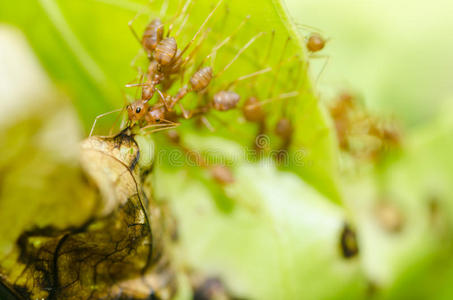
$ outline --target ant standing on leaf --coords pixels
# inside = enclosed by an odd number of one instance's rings
[[[182,56],[194,42],[214,13],[224,0],[220,0],[201,25],[193,37],[182,50],[179,51],[175,37],[169,37],[173,24],[170,25],[166,37],[164,37],[164,28],[162,22],[158,19],[152,20],[145,30],[142,40],[139,39],[132,26],[133,19],[129,24],[132,33],[147,52],[150,63],[148,70],[147,82],[144,84],[135,84],[127,85],[127,87],[139,86],[143,86],[142,93],[142,99],[147,100],[151,99],[157,89],[155,87],[165,79],[169,79],[170,75],[180,72],[183,64],[191,58],[191,54],[184,61]],[[186,13],[191,0],[188,0],[180,13]],[[168,110],[168,103],[161,97],[161,98]]]
[[[328,63],[330,58],[329,56],[324,54],[319,53],[324,49],[326,45],[330,40],[330,38],[325,38],[320,34],[321,30],[311,26],[299,24],[295,24],[299,29],[303,31],[309,31],[308,35],[305,39],[305,46],[308,52],[308,59],[323,59],[325,60],[315,80],[316,84],[318,82]]]
[[[274,96],[274,88],[278,81],[279,75],[286,69],[282,69],[285,65],[289,63],[289,69],[286,68],[288,78],[294,78],[294,68],[299,70],[303,63],[297,55],[293,56],[288,59],[285,59],[286,52],[292,39],[288,37],[283,45],[283,47],[280,54],[278,63],[273,67],[274,71],[271,78],[270,88],[268,92],[268,98],[260,101],[257,95],[259,91],[258,89],[254,95],[250,96],[244,103],[242,107],[242,115],[246,121],[258,124],[258,131],[254,143],[255,151],[262,152],[268,143],[262,143],[262,137],[266,132],[266,128],[267,114],[264,108],[265,104],[275,103],[280,100],[284,101],[281,105],[282,111],[282,116],[277,122],[275,126],[275,132],[283,141],[282,149],[286,149],[291,142],[291,140],[293,129],[291,121],[286,117],[289,98],[290,99],[300,95],[299,88],[299,82],[296,78],[294,86],[294,91],[284,93]],[[266,56],[266,60],[267,58],[278,55],[271,53],[271,48],[274,42],[275,36],[275,32],[273,30]],[[295,57],[299,61],[295,64],[294,62]],[[269,110],[275,111],[277,109],[273,107]]]
[[[157,89],[157,91],[164,104],[165,111],[162,107],[160,103],[155,104],[151,109],[152,111],[157,105],[162,113],[171,112],[176,104],[179,104],[184,118],[187,119],[200,112],[207,112],[208,108],[212,108],[223,111],[233,108],[239,100],[239,95],[230,91],[221,91],[215,94],[212,102],[208,103],[208,105],[199,107],[193,111],[187,112],[180,102],[187,94],[191,92],[202,93],[206,90],[211,81],[225,72],[252,43],[264,33],[259,33],[250,39],[250,41],[240,49],[235,57],[217,74],[213,74],[213,68],[210,66],[201,68],[192,75],[189,81],[190,83],[190,88],[187,84],[180,88],[174,96],[164,93]],[[263,71],[254,72],[253,76],[264,72]],[[237,81],[251,77],[249,76],[239,78]],[[220,47],[215,47],[216,52]],[[212,53],[206,57],[208,58],[213,54]],[[270,71],[268,68],[265,72]]]
[[[154,128],[153,132],[175,127],[179,124],[170,120],[166,119],[166,115],[171,113],[175,105],[178,103],[183,113],[183,117],[187,119],[191,117],[193,113],[186,112],[179,101],[186,95],[192,91],[197,93],[204,92],[213,78],[225,72],[238,57],[247,48],[263,33],[261,33],[252,38],[237,54],[229,64],[220,72],[215,76],[211,67],[206,67],[200,68],[194,73],[190,79],[190,88],[186,85],[180,88],[176,95],[172,96],[156,87],[163,81],[167,79],[191,59],[192,55],[197,49],[193,50],[191,54],[183,60],[182,56],[195,40],[223,0],[220,0],[204,21],[198,30],[182,51],[178,50],[175,37],[169,37],[171,29],[170,27],[165,38],[164,27],[160,19],[155,19],[150,22],[145,31],[142,39],[140,40],[135,32],[132,28],[132,20],[129,24],[134,35],[146,51],[150,61],[147,74],[147,81],[144,83],[126,85],[127,87],[138,86],[142,86],[142,91],[141,98],[126,106],[125,107],[128,117],[127,128],[132,128],[135,124],[139,124],[141,131],[150,128]],[[227,103],[235,100],[231,98],[234,94],[228,92],[214,96],[215,100],[221,103],[212,106],[220,110],[231,107],[233,103]],[[122,111],[123,110],[119,109],[96,116],[90,135],[91,136],[95,127],[97,120],[111,113]],[[215,54],[217,50],[230,40],[231,40],[232,34],[219,45],[215,47],[212,53],[208,55],[204,61]],[[160,101],[151,106],[149,102],[157,91]],[[187,0],[182,11],[185,13],[191,0]],[[244,20],[233,35],[245,24]],[[208,108],[202,108],[199,112],[205,112]]]
[[[182,51],[178,50],[175,38],[169,36],[173,23],[170,27],[165,38],[164,27],[160,19],[155,19],[151,21],[145,31],[141,40],[131,26],[135,18],[129,23],[132,33],[145,50],[150,61],[148,69],[148,78],[146,84],[127,85],[128,87],[133,86],[143,86],[141,99],[135,101],[125,107],[128,114],[128,128],[138,123],[146,122],[147,126],[140,128],[162,127],[155,130],[156,131],[163,130],[165,126],[172,127],[178,126],[178,124],[165,119],[165,112],[171,109],[163,96],[162,92],[156,87],[161,81],[178,71],[183,62],[182,57],[183,53],[190,47],[223,0],[220,0],[208,16],[195,34]],[[160,94],[160,99],[165,107],[158,103],[152,106],[147,103],[153,96],[156,91]],[[92,135],[97,120],[111,113],[122,111],[121,108],[116,110],[102,114],[96,117],[89,135]],[[188,6],[192,0],[187,0],[181,12],[186,13]]]
[[[329,40],[330,39],[325,39],[318,33],[311,33],[306,40],[306,47],[309,52],[309,57],[307,58],[312,59],[316,58],[325,60],[315,80],[316,84],[318,82],[328,63],[330,58],[328,55],[323,54],[319,54],[320,51],[324,49],[326,44]]]

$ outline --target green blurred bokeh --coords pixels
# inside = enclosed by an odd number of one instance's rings
[[[417,1],[404,0],[396,1],[387,0],[383,1],[373,0],[356,1],[352,0],[286,0],[287,6],[295,22],[320,28],[325,36],[331,39],[325,50],[330,59],[320,81],[322,95],[328,96],[341,89],[351,89],[361,95],[370,108],[385,114],[395,115],[408,126],[416,126],[434,118],[442,106],[453,99],[453,21],[451,17],[453,3],[449,0]]]

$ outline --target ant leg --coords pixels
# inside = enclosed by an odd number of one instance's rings
[[[142,71],[141,67],[137,67],[137,76],[127,84],[126,83],[126,87],[132,87],[129,85],[133,85],[133,84],[136,80],[141,79],[144,75],[143,71]]]
[[[274,77],[272,81],[271,86],[268,93],[268,97],[270,97],[271,96],[277,80],[279,72],[281,68],[281,64],[284,58],[289,42],[291,39],[291,37],[288,37],[284,45],[280,59],[276,69]]]
[[[178,104],[183,114],[183,116],[185,119],[189,119],[192,115],[192,113],[187,111],[180,102]]]
[[[168,103],[166,98],[163,94],[159,89],[156,89],[156,90],[158,93],[160,97],[160,98],[164,104],[167,110],[168,111],[172,110],[171,109],[170,105]]]
[[[198,43],[195,47],[186,58],[185,57],[181,65],[182,66],[183,66],[189,62],[193,57],[200,49],[204,41],[207,37],[210,30],[206,30]],[[197,69],[199,69],[198,67]],[[201,68],[201,65],[200,66]]]
[[[223,70],[219,72],[216,76],[217,77],[224,73],[239,57],[242,53],[260,37],[264,34],[266,33],[264,32],[260,32],[249,40],[238,52],[234,58],[225,66]]]
[[[124,86],[128,88],[133,87],[137,87],[146,86],[150,84],[148,83],[144,82],[146,83],[139,83],[131,84],[127,84]]]
[[[293,92],[284,93],[279,95],[275,97],[270,98],[263,100],[258,103],[254,104],[249,104],[248,106],[249,108],[253,108],[259,106],[276,101],[277,100],[287,99],[290,98],[296,97],[301,94],[300,93],[299,91],[291,91]]]
[[[221,42],[212,48],[212,50],[203,60],[196,69],[200,69],[203,64],[210,58],[211,58],[211,66],[215,65],[214,64],[215,59],[217,51],[231,40],[240,30],[250,18],[249,14],[239,25],[232,33]]]
[[[178,12],[172,18],[171,22],[169,26],[168,31],[166,36],[169,37],[171,32],[173,29],[175,21],[182,15],[185,15],[189,6],[191,5],[192,0],[187,0],[183,6],[181,8],[181,0],[179,5]]]
[[[229,89],[240,81],[255,77],[256,76],[272,71],[272,69],[271,67],[267,67],[267,68],[239,77],[235,80],[229,83],[225,89]]]
[[[140,50],[138,52],[131,61],[130,66],[132,68],[138,71],[140,70],[141,72],[140,67],[135,66],[138,59],[143,53],[143,48],[140,48]]]
[[[169,0],[164,0],[166,1],[163,1],[161,8],[160,13],[159,15],[161,16],[165,16],[167,12],[169,4]],[[152,0],[151,1],[152,3]]]
[[[178,37],[187,22],[187,21],[189,17],[189,15],[186,15],[186,16],[183,20],[180,26],[180,27],[176,33],[175,32],[175,37]]]
[[[214,132],[215,132],[215,130],[211,123],[210,124],[209,120],[204,116],[201,117],[201,122],[207,127],[209,131]]]
[[[175,122],[165,119],[161,119],[161,122],[163,122],[158,124],[167,125],[179,125],[179,123]]]
[[[262,62],[262,66],[263,65],[267,62],[268,62],[269,58],[271,54],[275,39],[275,29],[273,29],[271,33],[270,42],[268,47],[267,52]]]
[[[220,43],[214,47],[210,54],[205,58],[207,59],[212,56],[215,58],[215,56],[218,50],[230,41],[241,29],[250,18],[250,15],[247,15],[245,18],[233,32]],[[213,65],[213,59],[211,62],[211,65]]]
[[[118,112],[123,110],[125,108],[120,108],[122,109],[117,109],[112,111],[101,114],[97,116],[96,117],[93,123],[91,130],[90,129],[89,137],[91,137],[94,130],[96,124],[99,119],[113,113]]]
[[[193,37],[188,43],[178,56],[178,57],[175,58],[177,59],[184,54],[191,45],[196,39],[200,33],[201,31],[210,19],[214,13],[220,5],[221,4],[223,0],[219,0],[217,4],[207,17],[199,28],[198,30]]]
[[[315,59],[320,58],[318,59],[323,59],[325,60],[322,67],[320,71],[316,77],[315,82],[315,87],[317,86],[321,77],[321,76],[328,64],[330,59],[330,56],[326,55],[321,55],[317,54],[315,55],[311,55],[310,58]]]
[[[296,22],[295,24],[297,29],[303,30],[306,31],[313,31],[322,33],[322,30],[316,27],[300,23]]]
[[[139,37],[133,27],[133,22],[137,19],[140,14],[141,13],[137,13],[133,19],[128,22],[128,26],[132,33],[135,38],[139,44],[143,47],[141,39]]]
[[[164,127],[157,128],[150,131],[145,132],[145,134],[148,134],[160,131],[172,129],[177,127],[178,125],[179,127],[179,122],[177,125],[173,125]],[[140,131],[143,131],[143,127],[142,130]],[[158,124],[153,124],[156,125]],[[148,128],[150,128],[149,126]]]
[[[145,130],[151,128],[160,128],[165,127],[172,126],[175,124],[163,123],[159,123],[155,124],[150,124],[145,126],[139,129],[141,130]]]

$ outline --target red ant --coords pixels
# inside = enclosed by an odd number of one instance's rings
[[[129,127],[144,121],[147,125],[141,129],[153,127],[165,126],[155,130],[156,131],[165,129],[178,125],[175,122],[165,119],[166,113],[170,112],[176,103],[188,93],[192,91],[199,92],[203,90],[207,87],[214,76],[211,67],[205,67],[194,73],[190,80],[191,85],[190,89],[186,86],[182,87],[175,96],[166,95],[155,87],[166,74],[158,71],[164,61],[169,57],[164,55],[159,61],[152,60],[148,69],[148,75],[149,81],[152,77],[151,84],[145,84],[127,85],[130,86],[143,86],[142,93],[142,99],[136,101],[126,106],[128,118]],[[262,33],[260,33],[249,41],[237,54],[233,59],[219,74],[225,72],[246,48],[250,46]],[[162,103],[157,103],[151,106],[147,103],[152,97],[155,91],[159,93]],[[173,50],[168,48],[168,44],[162,42],[170,40],[161,40],[156,46],[155,51],[158,52],[160,45],[169,52],[173,52]],[[111,113],[121,111],[115,110],[108,113],[102,114],[96,117],[90,132],[90,137],[98,119]],[[183,53],[196,38],[202,28],[200,28],[189,43],[181,53]],[[230,36],[213,50],[216,51],[228,41],[232,37]],[[201,27],[204,26],[220,3],[220,1],[204,22]],[[181,106],[185,119],[190,117]]]
[[[190,79],[190,87],[185,85],[178,90],[177,94],[173,96],[169,95],[166,95],[159,90],[157,90],[163,103],[165,104],[165,108],[170,112],[176,104],[189,93],[193,91],[198,93],[204,91],[215,77],[217,77],[224,73],[238,58],[250,45],[264,33],[259,33],[253,37],[240,49],[236,55],[218,74],[214,75],[212,67],[204,67],[195,72]],[[227,110],[233,108],[239,100],[239,96],[235,93],[230,91],[221,91],[214,95],[212,105],[213,108],[219,110]],[[183,116],[187,119],[191,117],[191,113],[187,112],[181,105],[181,109],[183,112]],[[268,69],[253,73],[252,76],[265,72],[270,71],[269,67]],[[236,81],[242,80],[251,76],[249,75],[238,78]],[[217,51],[219,47],[216,47],[214,51]],[[211,54],[206,57],[210,57],[212,53]]]
[[[201,25],[193,37],[184,48],[183,50],[178,50],[176,39],[169,36],[173,25],[172,23],[165,38],[163,23],[158,19],[152,20],[146,28],[141,41],[132,26],[134,19],[129,22],[129,26],[133,34],[146,51],[151,62],[148,71],[148,79],[142,93],[142,98],[146,100],[150,100],[156,90],[155,86],[170,75],[180,72],[182,65],[190,59],[193,53],[183,61],[182,55],[186,52],[196,39],[222,2],[224,0],[220,0]],[[188,0],[181,12],[186,13],[187,8],[192,0]],[[142,84],[131,84],[126,87],[138,86]]]

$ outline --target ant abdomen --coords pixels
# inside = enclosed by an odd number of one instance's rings
[[[255,97],[251,97],[246,100],[242,109],[242,110],[244,117],[247,121],[254,122],[262,122],[265,118],[266,116],[261,104],[259,100]]]
[[[157,45],[155,49],[154,57],[156,61],[160,64],[164,66],[167,65],[172,62],[176,54],[177,50],[177,45],[176,41],[173,37],[169,37],[160,41]]]
[[[204,67],[193,74],[193,75],[190,79],[190,81],[193,91],[197,92],[202,90],[206,88],[209,84],[213,77],[213,71],[211,67]]]
[[[275,133],[280,137],[285,140],[289,139],[291,137],[293,130],[293,128],[290,120],[286,118],[281,118],[277,123],[275,129]]]
[[[236,93],[232,91],[220,91],[214,95],[212,104],[213,108],[220,111],[224,111],[229,110],[235,108],[240,99],[240,96]]]
[[[234,183],[234,177],[231,171],[227,166],[221,165],[216,165],[212,167],[211,168],[211,175],[219,184],[224,185]]]
[[[160,19],[156,19],[152,20],[146,28],[143,35],[142,42],[143,47],[150,52],[154,51],[154,50],[159,42],[163,39],[163,25]]]
[[[311,52],[317,52],[323,49],[325,46],[326,41],[320,35],[316,33],[310,35],[306,43],[306,45],[307,49]]]

